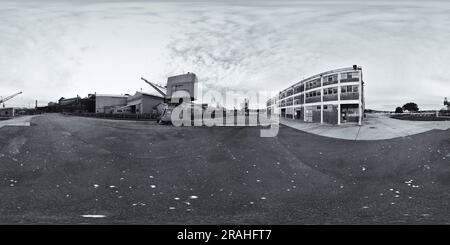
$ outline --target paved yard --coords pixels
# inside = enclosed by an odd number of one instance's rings
[[[41,223],[74,224],[86,223],[145,224],[332,224],[450,223],[449,207],[450,193],[450,130],[435,130],[420,134],[382,141],[356,141],[328,138],[281,126],[278,138],[260,138],[258,127],[188,127],[180,128],[158,125],[153,122],[118,121],[48,114],[32,118],[29,127],[7,126],[0,128],[0,223]]]
[[[445,130],[450,129],[450,121],[413,121],[393,119],[386,115],[382,114],[367,114],[367,117],[364,121],[362,126],[353,123],[337,125],[314,123],[306,123],[299,120],[282,118],[280,119],[280,123],[290,127],[310,133],[332,138],[354,140],[382,140],[408,136],[425,132],[432,130]]]

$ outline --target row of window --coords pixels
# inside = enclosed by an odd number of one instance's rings
[[[306,86],[306,90],[316,88],[321,86],[321,80],[320,78],[316,78],[316,79],[306,82],[305,85],[301,84],[293,89],[290,89],[286,91],[280,93],[280,98],[284,98],[290,96],[295,93],[299,93],[304,91],[304,90]],[[350,81],[358,81],[359,79],[359,73],[357,72],[344,72],[346,73],[341,73],[341,80]],[[338,74],[332,74],[323,77],[323,86],[334,84],[338,82]]]
[[[359,91],[358,85],[351,85],[347,86],[341,86],[341,93],[358,93]]]
[[[306,93],[306,98],[317,97],[317,96],[321,96],[321,91],[319,90],[315,91],[314,91]]]
[[[359,78],[359,73],[357,72],[348,72],[346,73],[341,73],[341,79],[346,79]]]
[[[351,85],[347,86],[342,86],[341,89],[341,93],[357,93],[359,92],[358,87],[358,85]],[[333,95],[338,93],[338,88],[336,87],[332,87],[334,88],[329,88],[323,89],[323,92],[324,96],[327,95]],[[307,99],[308,98],[309,98],[321,96],[321,90],[317,90],[315,91],[309,92],[305,94]],[[297,95],[295,98],[295,99],[299,99]],[[292,98],[289,98],[288,101],[291,101]]]
[[[312,89],[318,87],[322,86],[321,85],[321,81],[320,78],[317,78],[317,79],[310,81],[306,83],[306,89]]]
[[[341,89],[341,93],[357,93],[359,92],[358,87],[358,85],[351,85],[347,86],[342,86]],[[338,88],[336,87],[332,87],[334,88],[329,88],[323,89],[323,94],[326,95],[330,95],[337,94],[338,92]],[[318,90],[314,91],[306,93],[306,98],[321,96],[321,90]]]

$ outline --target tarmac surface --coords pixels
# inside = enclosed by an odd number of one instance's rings
[[[296,130],[282,125],[276,138],[259,138],[260,127],[177,127],[158,125],[154,122],[122,121],[47,114],[30,119],[30,127],[6,126],[0,128],[0,223],[7,224],[249,224],[450,224],[450,130],[434,130],[424,133],[387,140],[371,141],[358,141],[328,138]]]
[[[5,120],[4,119],[0,120],[0,128],[1,128],[5,126],[30,126],[30,122],[32,118],[36,117],[37,116],[21,116],[23,117],[18,117],[13,119]]]
[[[394,119],[385,114],[368,114],[361,126],[360,126],[355,123],[349,123],[337,125],[314,123],[306,123],[296,119],[280,118],[280,123],[290,127],[310,133],[333,138],[353,140],[382,140],[408,136],[425,132],[432,130],[445,130],[450,129],[450,121],[414,121]]]

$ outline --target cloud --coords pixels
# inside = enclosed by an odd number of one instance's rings
[[[371,108],[384,109],[391,109],[392,104],[402,104],[410,100],[426,105],[425,107],[439,109],[443,97],[450,93],[450,84],[436,79],[450,77],[447,69],[450,59],[450,50],[446,40],[450,40],[449,5],[432,3],[426,4],[413,2],[409,3],[330,3],[326,4],[301,2],[275,6],[257,5],[225,7],[221,5],[202,5],[186,10],[178,24],[182,30],[173,39],[170,45],[172,57],[179,68],[174,69],[181,73],[186,66],[199,73],[207,86],[229,89],[242,89],[257,90],[261,89],[278,90],[283,89],[297,81],[323,71],[357,64],[363,67],[366,89],[367,106]]]
[[[350,66],[357,63],[363,67],[366,89],[367,107],[377,109],[390,109],[394,105],[400,105],[411,100],[426,108],[440,109],[444,96],[450,96],[449,76],[450,49],[447,44],[450,39],[450,5],[446,3],[399,2],[395,3],[361,2],[299,2],[289,1],[281,3],[265,2],[205,2],[201,1],[147,2],[104,1],[92,2],[60,3],[51,1],[39,4],[31,2],[3,3],[0,7],[0,94],[4,96],[24,89],[24,94],[10,103],[26,104],[38,99],[44,102],[66,96],[85,95],[92,92],[105,93],[132,93],[138,89],[152,90],[138,78],[142,76],[153,81],[164,83],[168,76],[189,71],[196,73],[206,88],[224,90],[265,90],[278,91],[302,79],[326,70]]]

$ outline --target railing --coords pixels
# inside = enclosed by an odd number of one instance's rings
[[[331,95],[323,95],[323,101],[336,101],[338,100],[338,96],[337,94],[333,94]]]
[[[305,86],[305,91],[307,91],[321,87],[321,85],[319,84],[311,86]]]
[[[437,111],[433,112],[418,112],[412,113],[408,112],[404,113],[391,113],[391,117],[397,119],[403,120],[420,121],[450,121],[450,113],[450,112],[447,114],[444,110],[444,113],[440,113],[443,111]],[[448,115],[449,115],[449,116],[445,116]]]
[[[333,84],[337,84],[338,82],[338,80],[334,80],[332,81],[325,81],[323,82],[323,86],[325,86]]]
[[[358,100],[359,98],[359,93],[341,93],[341,100]]]
[[[316,97],[312,97],[306,98],[306,103],[310,103],[319,102],[321,101],[321,97],[319,96],[314,96]]]
[[[63,113],[64,115],[79,116],[87,117],[102,118],[114,119],[123,120],[156,120],[157,115],[148,113],[149,114],[120,114],[100,113]]]
[[[445,111],[447,110],[442,110],[440,111],[439,111],[438,115],[441,117],[450,117],[450,110]]]
[[[359,80],[359,78],[348,78],[344,79],[341,79],[340,81],[341,83],[352,82],[358,82]]]

